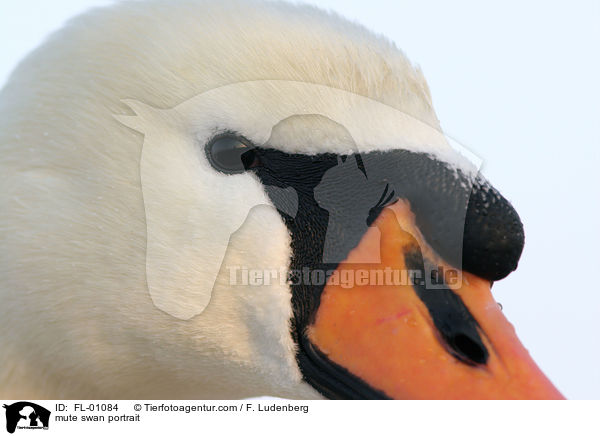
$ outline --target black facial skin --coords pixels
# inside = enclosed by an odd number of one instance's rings
[[[503,278],[516,268],[524,243],[523,228],[516,211],[488,182],[480,177],[473,183],[466,175],[447,166],[430,155],[402,150],[340,156],[333,154],[307,155],[286,153],[273,149],[251,147],[239,151],[244,170],[253,172],[265,187],[291,234],[292,257],[290,271],[326,271],[335,270],[338,265],[359,242],[367,229],[384,207],[400,198],[408,200],[418,226],[428,243],[450,264],[491,281]],[[351,399],[386,398],[385,394],[374,389],[329,359],[312,345],[304,332],[314,321],[324,284],[305,283],[297,277],[291,277],[293,311],[292,334],[298,346],[297,360],[305,380],[326,397]],[[428,291],[418,282],[412,288],[427,307],[445,347],[450,354],[469,365],[485,364],[489,354],[480,337],[480,328],[460,298],[448,288]],[[291,209],[281,202],[286,200],[270,194],[269,186],[294,189],[298,197],[297,213],[293,217],[285,213]],[[426,262],[418,248],[404,254],[409,269],[424,270]]]

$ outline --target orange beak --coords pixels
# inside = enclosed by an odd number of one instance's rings
[[[337,268],[338,277],[353,277],[355,282],[351,288],[332,276],[325,287],[315,319],[307,331],[310,342],[335,363],[341,366],[372,387],[395,399],[565,399],[539,369],[517,337],[513,327],[504,316],[491,293],[489,282],[465,272],[452,290],[468,310],[487,353],[475,362],[458,358],[440,332],[428,307],[418,295],[412,283],[402,280],[408,276],[391,272],[408,271],[406,252],[416,250],[429,260],[447,271],[452,270],[426,243],[417,228],[408,203],[399,201],[384,210],[345,261]],[[458,340],[453,346],[469,350],[472,345],[468,339]],[[372,262],[374,252],[379,254],[376,264]],[[433,289],[424,292],[440,292]]]

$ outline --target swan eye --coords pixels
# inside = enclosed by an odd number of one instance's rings
[[[215,169],[228,174],[232,174],[241,173],[249,169],[259,165],[258,157],[256,152],[256,148],[246,140],[234,135],[223,135],[214,139],[208,144],[207,151],[209,160]]]

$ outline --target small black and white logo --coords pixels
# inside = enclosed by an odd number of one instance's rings
[[[43,407],[31,402],[21,401],[8,405],[2,405],[6,410],[6,430],[10,433],[14,433],[16,429],[48,429],[51,412]]]

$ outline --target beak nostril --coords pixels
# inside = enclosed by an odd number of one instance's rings
[[[463,359],[466,358],[473,363],[482,364],[486,363],[487,359],[487,350],[481,348],[481,346],[467,335],[462,333],[459,333],[452,337],[451,341],[451,345],[454,350],[458,352]]]

